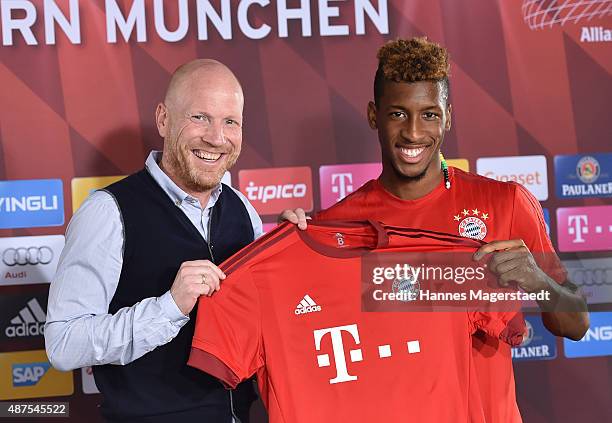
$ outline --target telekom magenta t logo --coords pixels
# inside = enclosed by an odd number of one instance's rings
[[[383,166],[379,163],[362,163],[358,164],[337,165],[321,166],[319,172],[320,180],[321,208],[325,209],[331,206],[362,186],[366,182],[379,176]]]
[[[568,217],[569,228],[568,226],[568,233],[574,236],[573,243],[584,243],[585,241],[582,235],[588,234],[588,216],[584,215],[572,215]]]
[[[557,209],[557,230],[559,250],[563,252],[584,251],[607,251],[612,249],[612,205],[607,205],[603,206],[567,207]]]
[[[357,345],[360,343],[358,331],[356,324],[342,326],[322,329],[314,330],[314,337],[316,350],[320,352],[321,346],[321,341],[324,336],[329,333],[331,337],[335,365],[337,374],[335,378],[329,380],[330,384],[352,381],[357,380],[357,376],[349,375],[347,367],[345,353],[342,337],[342,331],[348,332],[353,338]],[[329,354],[322,354],[317,356],[318,363],[319,367],[326,367],[330,366]],[[361,349],[355,349],[350,351],[350,358],[352,362],[362,361],[363,358]]]
[[[337,201],[341,200],[353,191],[353,183],[352,185],[353,178],[351,173],[336,173],[331,175],[332,179],[332,193],[338,194]]]

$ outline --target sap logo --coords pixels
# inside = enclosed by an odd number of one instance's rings
[[[50,368],[50,364],[47,362],[37,362],[39,363],[15,364],[12,365],[13,383],[13,387],[28,386],[32,386],[37,384]]]
[[[270,200],[279,199],[286,199],[301,198],[305,197],[307,190],[307,185],[302,183],[298,184],[274,185],[260,186],[256,186],[252,180],[246,188],[248,199],[253,201],[260,200],[263,204]]]
[[[358,376],[350,374],[348,368],[346,360],[346,353],[343,338],[343,332],[351,336],[345,338],[352,339],[357,347],[360,343],[360,339],[357,324],[352,324],[343,326],[319,329],[313,331],[316,351],[321,351],[322,340],[329,334],[331,341],[336,373],[335,377],[329,380],[330,384],[340,383],[354,381],[358,380]],[[349,358],[351,362],[358,362],[363,361],[363,353],[361,348],[349,349]],[[389,344],[378,346],[378,356],[382,359],[388,358],[392,356],[391,346]],[[420,344],[418,340],[411,340],[406,343],[408,354],[413,354],[420,353]],[[317,359],[318,367],[331,367],[330,354],[318,354]]]
[[[596,327],[588,329],[586,335],[578,342],[602,341],[608,341],[612,340],[612,326],[602,326],[600,327]]]
[[[53,195],[49,197],[42,196],[16,197],[8,197],[0,198],[0,208],[7,212],[26,211],[35,211],[46,210],[44,211],[53,210],[58,210],[58,196]]]

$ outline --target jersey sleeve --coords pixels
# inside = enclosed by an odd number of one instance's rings
[[[499,339],[512,346],[518,346],[523,340],[523,336],[526,331],[524,320],[521,312],[493,312],[473,311],[468,313],[469,326],[470,330],[470,334],[475,334],[479,329],[495,339]]]
[[[540,268],[552,278],[559,283],[563,283],[567,277],[566,272],[558,257],[546,232],[546,226],[541,206],[538,200],[525,188],[517,183],[515,192],[511,228],[511,239],[522,239],[533,255]]]
[[[253,375],[264,363],[262,343],[261,312],[258,292],[248,269],[241,269],[229,275],[222,283],[220,290],[211,297],[202,296],[199,300],[195,331],[188,364],[212,375],[221,380],[227,387],[234,388],[241,382]]]

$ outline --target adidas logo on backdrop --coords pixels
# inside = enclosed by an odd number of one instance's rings
[[[46,314],[35,297],[26,303],[28,304],[10,321],[10,325],[5,330],[6,336],[12,338],[17,337],[38,336],[44,334],[44,325],[46,318]]]

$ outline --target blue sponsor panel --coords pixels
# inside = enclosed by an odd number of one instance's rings
[[[525,320],[527,331],[523,338],[523,342],[518,346],[512,348],[512,360],[517,361],[542,360],[551,360],[556,358],[557,352],[556,338],[545,328],[539,316],[526,316]]]
[[[34,180],[0,181],[0,229],[54,226],[60,226],[64,224],[64,214],[63,185],[61,179],[49,179],[45,180]]]
[[[564,344],[565,356],[569,358],[591,357],[612,355],[612,312],[592,312],[590,315],[590,327],[584,337],[579,341],[572,341],[564,338]]]
[[[559,198],[579,198],[612,197],[612,153],[599,153],[601,154],[578,155],[563,155],[555,156],[554,160],[556,193]]]
[[[548,209],[547,208],[543,208],[543,214],[545,222],[547,235],[550,236],[550,214]]]

